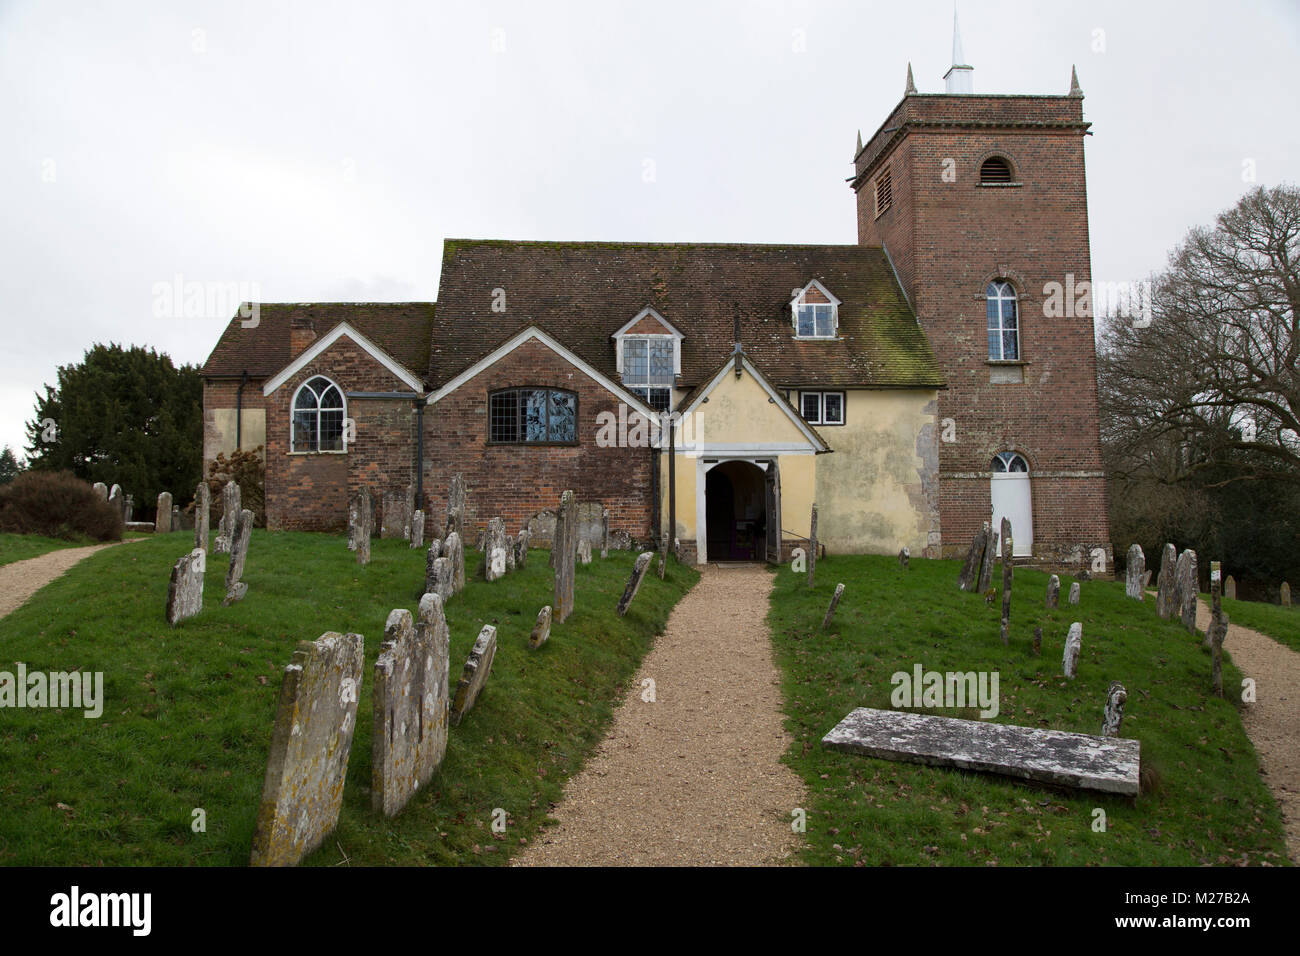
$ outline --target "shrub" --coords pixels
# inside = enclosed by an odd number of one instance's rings
[[[233,451],[229,457],[220,452],[210,466],[210,474],[207,480],[211,494],[212,504],[211,524],[214,528],[221,515],[222,490],[228,481],[234,480],[241,490],[241,507],[254,513],[254,526],[265,527],[265,466],[262,455],[263,448],[259,445],[254,449]]]
[[[121,513],[98,496],[91,485],[77,478],[71,472],[24,471],[11,482],[0,487],[0,532],[35,534],[71,540],[86,537],[101,541],[121,540],[123,529]]]

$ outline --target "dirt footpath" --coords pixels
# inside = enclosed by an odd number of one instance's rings
[[[1244,726],[1259,756],[1265,780],[1282,810],[1289,856],[1295,862],[1300,863],[1300,654],[1259,632],[1232,623],[1230,614],[1229,626],[1223,647],[1243,674],[1256,681],[1256,702],[1245,706]],[[1198,600],[1197,625],[1203,632],[1210,625],[1211,612],[1207,602]],[[1240,694],[1241,689],[1224,686],[1225,694]]]
[[[24,604],[37,591],[94,552],[123,542],[111,542],[106,544],[56,550],[40,556],[0,566],[0,617],[3,617]]]
[[[708,567],[695,587],[678,604],[636,676],[609,733],[582,771],[567,784],[562,800],[552,814],[561,823],[540,832],[535,843],[516,858],[515,865],[756,865],[783,863],[799,845],[791,827],[793,809],[806,806],[802,781],[779,760],[791,742],[782,725],[779,671],[774,664],[766,618],[772,575],[760,566]],[[652,679],[655,702],[648,698]]]

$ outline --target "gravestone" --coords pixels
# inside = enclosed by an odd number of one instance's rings
[[[231,480],[223,486],[222,495],[222,514],[218,527],[218,532],[214,547],[214,553],[229,553],[236,521],[242,509],[241,492],[238,484]]]
[[[197,615],[202,609],[206,552],[197,548],[190,553],[180,558],[174,566],[171,572],[165,611],[167,622],[173,626],[190,617]]]
[[[246,595],[248,585],[241,580],[245,565],[253,526],[253,513],[245,508],[240,514],[236,522],[231,547],[231,556],[226,579],[226,595],[222,606],[228,606],[241,599]]]
[[[1195,622],[1199,581],[1198,576],[1197,556],[1194,550],[1189,549],[1180,554],[1176,568],[1177,575],[1176,588],[1178,600],[1178,610],[1183,625],[1189,633],[1195,633],[1196,627]]]
[[[1054,574],[1050,576],[1046,591],[1045,606],[1048,610],[1057,608],[1059,604],[1060,582],[1058,575]]]
[[[358,530],[360,522],[360,494],[350,497],[348,509],[348,549],[355,552],[358,546]]]
[[[420,619],[417,625],[407,609],[393,610],[386,623],[385,640],[375,664],[372,748],[372,808],[389,816],[395,815],[436,773],[446,753],[449,722],[449,631],[440,597],[426,593],[419,604]]]
[[[578,538],[577,530],[576,502],[572,490],[565,490],[562,495],[558,511],[552,546],[552,556],[554,571],[553,606],[553,617],[556,623],[563,623],[573,611],[576,551]]]
[[[517,539],[507,533],[503,537],[503,547],[505,558],[505,565],[507,573],[512,572],[516,569],[517,563]]]
[[[425,519],[423,510],[416,510],[411,518],[410,533],[410,547],[413,549],[420,549],[424,547],[424,527]]]
[[[115,483],[111,489],[107,500],[122,517],[124,523],[131,520],[126,511],[126,502],[120,486]]]
[[[124,514],[124,523],[128,524],[132,522],[134,515],[134,500],[132,494],[126,494],[124,500],[123,508]]]
[[[997,550],[998,536],[989,523],[985,523],[985,545],[981,557],[979,574],[977,580],[977,593],[984,594],[988,592],[992,584],[993,569],[997,559]]]
[[[1221,613],[1217,621],[1212,624],[1211,631],[1212,673],[1212,688],[1214,695],[1223,698],[1222,675],[1222,648],[1227,632],[1229,624],[1229,616],[1225,613]]]
[[[649,566],[649,563],[654,556],[653,552],[644,552],[638,555],[622,596],[617,606],[617,615],[620,617],[624,616],[634,599]]]
[[[548,641],[550,632],[552,615],[552,610],[550,606],[544,606],[538,614],[536,623],[530,635],[529,642],[530,648],[536,649]]]
[[[666,554],[660,554],[657,561],[657,568],[656,570],[657,576],[660,580],[664,580],[666,568]]]
[[[155,533],[167,533],[171,531],[172,513],[172,495],[168,492],[163,492],[158,495],[155,525]]]
[[[838,583],[836,587],[822,623],[822,630],[827,629],[830,625],[839,602],[841,599],[846,586],[842,583]]]
[[[608,555],[610,537],[609,526],[609,512],[607,508],[602,508],[601,519],[601,559],[607,559]]]
[[[1224,596],[1230,600],[1236,600],[1236,583],[1233,575],[1228,575],[1225,580],[1224,589]]]
[[[1003,517],[1001,521],[1002,561],[1002,607],[1000,633],[1001,639],[1005,646],[1009,644],[1009,625],[1013,576],[1013,541],[1011,524],[1008,518]]]
[[[382,494],[381,503],[380,535],[381,539],[390,539],[401,538],[409,534],[410,520],[410,512],[407,508],[408,501],[406,493],[394,491],[387,491]]]
[[[504,519],[494,516],[488,523],[482,548],[484,556],[483,571],[485,579],[490,582],[497,580],[506,573],[506,535]]]
[[[317,641],[300,643],[284,673],[252,845],[251,866],[292,866],[319,846],[336,825],[341,807],[364,664],[362,635],[327,632]]]
[[[449,535],[454,532],[463,539],[464,533],[464,516],[466,497],[465,481],[459,472],[452,477],[449,490],[445,527],[445,534]]]
[[[1163,619],[1169,619],[1173,613],[1176,606],[1175,596],[1177,589],[1177,564],[1179,557],[1173,544],[1167,542],[1162,551],[1161,565],[1157,579],[1157,588],[1156,609],[1159,616]]]
[[[367,565],[371,559],[371,544],[374,531],[374,501],[369,489],[363,487],[357,492],[355,504],[356,518],[354,539],[358,565]]]
[[[211,492],[206,482],[200,482],[196,488],[195,499],[195,547],[206,551],[209,546],[211,500]]]
[[[1127,699],[1127,693],[1123,683],[1113,680],[1109,686],[1102,727],[1102,736],[1107,737],[1119,737]]]
[[[1202,645],[1207,648],[1212,648],[1215,634],[1222,615],[1221,588],[1221,563],[1217,561],[1210,561],[1210,570],[1211,616],[1210,624],[1205,633]]]
[[[979,575],[990,531],[990,522],[984,522],[982,527],[974,536],[959,577],[959,589],[968,592],[978,590],[979,580]]]
[[[108,502],[108,487],[102,482],[96,482],[92,485],[92,489],[101,501]]]
[[[426,572],[425,592],[437,594],[444,605],[455,592],[454,587],[454,574],[450,561],[445,557],[438,557],[427,567]]]
[[[817,507],[815,502],[811,508],[809,547],[807,559],[807,586],[810,590],[814,585],[816,560],[818,547],[817,540],[817,530],[818,518]]]
[[[443,546],[443,554],[446,558],[450,568],[452,593],[456,594],[465,588],[465,579],[464,550],[461,537],[458,532],[452,531],[447,537]]]
[[[531,536],[529,529],[525,526],[520,531],[514,543],[516,568],[523,569],[526,565]]]
[[[660,537],[659,556],[657,564],[657,575],[662,581],[664,578],[668,551],[669,537],[661,528]],[[588,549],[588,555],[585,563],[590,563],[590,549]]]
[[[1289,586],[1289,583],[1284,581],[1280,587],[1280,604],[1284,607],[1291,607],[1291,590]]]
[[[1081,650],[1082,622],[1074,622],[1070,626],[1065,644],[1063,659],[1063,676],[1072,679],[1076,676],[1078,661]]]
[[[910,551],[908,547],[904,546],[900,551],[898,555],[899,564],[903,570],[908,570],[910,559]]]
[[[434,562],[438,560],[442,555],[442,542],[435,538],[430,544],[426,552],[426,561],[425,584],[423,593],[427,593],[435,590],[431,585],[434,572]]]
[[[580,564],[587,565],[591,563],[592,559],[592,555],[590,543],[584,539],[579,541],[577,549],[577,559]]]
[[[1076,581],[1071,583],[1071,585],[1068,597],[1068,604],[1073,605],[1078,605],[1080,600],[1081,591],[1081,587],[1080,583]]]
[[[470,711],[481,694],[490,674],[496,650],[497,638],[496,627],[486,624],[482,629],[467,660],[451,706],[451,719],[453,725],[458,725],[466,713]]]
[[[1041,626],[1034,628],[1032,643],[1032,653],[1037,656],[1041,653],[1042,634],[1043,630]]]
[[[1139,544],[1133,543],[1128,550],[1126,568],[1126,596],[1139,601],[1143,600],[1143,575],[1145,571],[1145,563],[1143,551]]]

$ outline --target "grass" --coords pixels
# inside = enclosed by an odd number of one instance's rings
[[[30,534],[0,533],[0,566],[35,557],[60,549],[93,545],[99,543],[89,538],[77,540],[69,540]]]
[[[1282,823],[1231,695],[1242,675],[1225,659],[1224,681],[1230,700],[1211,695],[1209,653],[1178,625],[1158,619],[1151,599],[1140,603],[1125,598],[1122,583],[1083,582],[1080,607],[1064,604],[1070,581],[1063,582],[1061,609],[1044,611],[1046,573],[1016,570],[1010,646],[999,638],[1000,595],[994,606],[957,589],[958,562],[914,560],[906,573],[893,557],[845,556],[819,560],[814,590],[786,566],[778,572],[769,618],[783,679],[788,728],[796,739],[785,760],[805,781],[810,794],[803,860],[815,865],[1113,865],[1286,864]],[[822,749],[820,738],[856,706],[890,709],[891,675],[919,664],[936,671],[997,671],[1000,675],[1000,722],[1098,734],[1108,685],[1118,678],[1130,694],[1122,734],[1142,741],[1143,791],[1136,799],[1041,788],[988,775],[873,759]],[[1075,681],[1060,676],[1064,637],[1075,619],[1083,623],[1082,650]],[[837,581],[846,583],[846,592],[828,632],[819,627]],[[1032,630],[1043,626],[1042,656],[1031,655]],[[1095,808],[1106,813],[1106,832],[1093,832]],[[976,708],[932,712],[975,719]]]
[[[1300,653],[1300,606],[1286,607],[1279,605],[1223,598],[1222,607],[1231,624],[1238,624],[1266,635]]]
[[[613,613],[634,556],[624,551],[577,570],[575,611],[540,650],[528,651],[527,638],[540,607],[552,599],[548,552],[532,551],[527,566],[490,585],[473,577],[480,555],[466,552],[468,587],[446,605],[452,636],[452,687],[483,623],[498,625],[498,648],[490,681],[475,707],[451,733],[446,760],[432,784],[391,821],[370,811],[371,685],[385,619],[394,607],[416,610],[425,557],[401,541],[373,541],[372,564],[360,569],[340,536],[258,531],[254,532],[246,573],[250,594],[234,607],[221,608],[227,557],[210,556],[202,613],[173,630],[162,620],[169,568],[190,547],[192,531],[172,533],[93,555],[0,622],[1,669],[103,671],[106,705],[100,719],[85,719],[79,710],[0,710],[0,863],[11,865],[246,865],[282,674],[297,642],[333,630],[365,635],[366,664],[340,824],[307,864],[416,865],[500,864],[537,834],[563,787],[602,736],[627,682],[676,602],[699,575],[670,561],[666,582],[649,574],[625,619]],[[507,811],[506,833],[491,832],[494,809]],[[206,833],[190,828],[196,807],[206,814]]]

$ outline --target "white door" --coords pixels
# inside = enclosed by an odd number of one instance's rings
[[[1013,556],[1031,556],[1033,535],[1031,487],[1027,464],[1022,456],[1004,451],[993,459],[990,491],[993,515],[993,529],[997,534],[1001,526],[1001,518],[1006,517],[1011,523],[1013,543]]]

